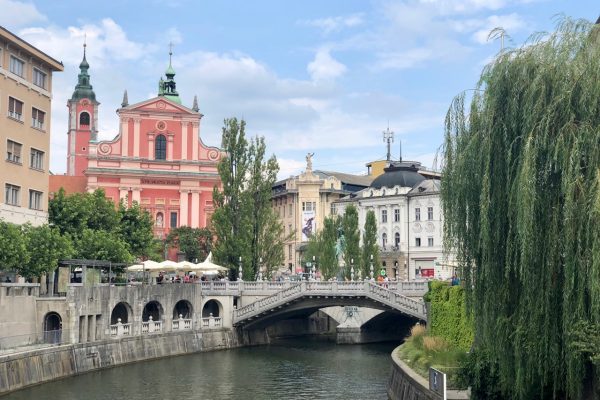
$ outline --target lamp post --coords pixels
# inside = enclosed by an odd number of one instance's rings
[[[408,262],[404,261],[404,267],[406,279],[408,281],[410,280],[408,268],[407,263]]]
[[[263,257],[259,258],[259,266],[258,281],[262,281],[263,280],[262,263],[262,258]]]
[[[370,258],[370,278],[373,279],[374,279],[374,275],[373,260],[373,256],[371,253]]]
[[[243,278],[242,260],[242,259],[241,255],[239,258],[239,268],[238,281],[243,280],[242,278]]]
[[[351,281],[354,281],[354,272],[353,261],[354,261],[352,257],[351,262],[351,269],[350,273]]]

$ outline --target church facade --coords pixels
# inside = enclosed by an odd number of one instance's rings
[[[197,228],[206,227],[213,211],[212,191],[215,186],[220,186],[217,164],[222,155],[219,148],[206,146],[201,140],[200,131],[202,115],[199,111],[196,97],[191,108],[184,106],[176,89],[175,74],[170,62],[165,74],[167,79],[160,78],[158,96],[129,105],[126,91],[117,113],[119,120],[119,132],[113,140],[98,140],[98,114],[100,105],[90,83],[89,66],[84,52],[77,84],[71,98],[68,102],[69,113],[67,177],[55,176],[50,186],[56,191],[70,179],[79,180],[85,184],[84,191],[105,190],[106,196],[117,203],[121,201],[128,205],[136,202],[152,214],[155,224],[154,231],[157,238],[164,238],[173,227],[186,226]]]

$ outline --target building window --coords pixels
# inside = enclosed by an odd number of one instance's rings
[[[20,101],[12,97],[9,97],[9,104],[8,113],[9,117],[22,121],[23,106],[23,102]]]
[[[292,258],[292,245],[288,245],[288,259],[291,260]]]
[[[39,170],[43,170],[44,168],[44,152],[33,148],[31,148],[30,159],[30,168]]]
[[[292,204],[289,204],[288,216],[289,215],[291,218],[292,214]]]
[[[166,139],[164,135],[159,135],[156,137],[155,146],[155,159],[160,160],[165,160],[166,158]]]
[[[385,210],[381,210],[381,221],[382,223],[386,223],[387,221],[387,210],[383,209]]]
[[[292,226],[290,223],[288,226],[288,234],[292,235],[290,234],[292,234]]]
[[[21,187],[10,184],[6,184],[5,187],[5,203],[11,205],[15,206],[19,206],[20,204],[20,188]]]
[[[172,228],[176,228],[177,226],[177,212],[171,212],[170,215],[170,227]]]
[[[330,214],[332,215],[336,215],[337,213],[336,205],[333,202],[330,206]]]
[[[39,129],[44,129],[45,114],[46,113],[38,109],[32,107],[32,127]]]
[[[34,190],[29,190],[29,208],[35,210],[41,210],[42,208],[42,192],[41,192]]]
[[[7,140],[7,161],[15,163],[21,164],[21,157],[22,145],[18,143],[11,140]]]
[[[162,228],[164,224],[164,217],[162,212],[160,212],[156,214],[155,226],[159,228]]]
[[[400,243],[400,234],[401,233],[397,232],[396,231],[394,239],[395,247],[398,248]]]
[[[80,114],[79,121],[80,127],[83,126],[89,126],[90,124],[90,114],[87,112],[83,112]]]
[[[9,68],[12,73],[21,77],[24,77],[24,68],[25,62],[11,55],[10,58],[10,66]]]
[[[420,221],[420,208],[415,208],[415,221]]]
[[[428,207],[428,220],[433,220],[433,207]]]
[[[45,89],[46,87],[46,77],[47,75],[43,72],[35,68],[33,70],[33,83],[37,86]]]
[[[400,222],[400,209],[394,209],[394,222]]]
[[[421,239],[419,238],[415,238],[415,245],[416,247],[420,247],[421,245]]]
[[[302,210],[305,211],[316,211],[316,202],[302,202]]]
[[[429,237],[428,240],[428,245],[429,247],[433,247],[434,245],[434,241],[433,237]]]
[[[382,246],[384,250],[386,249],[387,241],[387,235],[388,234],[384,233],[382,235]]]

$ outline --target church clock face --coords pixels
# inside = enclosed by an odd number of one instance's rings
[[[161,120],[156,123],[156,129],[160,131],[164,131],[166,128],[166,122]]]

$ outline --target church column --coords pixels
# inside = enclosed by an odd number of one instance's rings
[[[119,199],[125,201],[125,204],[127,204],[128,192],[128,187],[119,187]]]
[[[191,216],[191,227],[194,228],[198,228],[199,226],[199,222],[200,200],[200,195],[199,191],[195,190],[196,191],[192,191],[192,195]]]
[[[187,160],[188,158],[188,153],[187,155],[188,147],[188,122],[182,120],[181,125],[182,139],[181,155],[181,159],[183,160]]]
[[[151,160],[155,159],[154,148],[154,133],[148,133],[148,159]]]
[[[180,190],[180,226],[189,226],[188,223],[188,190]]]
[[[141,119],[139,118],[135,118],[134,120],[133,141],[134,139],[133,150],[133,156],[135,157],[139,157],[140,155],[140,125]]]
[[[167,161],[172,161],[173,159],[174,138],[174,134],[172,133],[168,133],[167,136]]]
[[[122,118],[121,121],[121,129],[120,127],[121,135],[121,155],[124,156],[128,156],[128,149],[129,133],[128,129],[129,125],[129,118]]]
[[[132,202],[136,202],[139,204],[141,204],[141,193],[142,189],[138,187],[134,187],[132,191]]]
[[[197,122],[193,122],[192,124],[193,128],[192,133],[193,134],[192,141],[192,160],[198,160],[199,135],[199,123]]]

